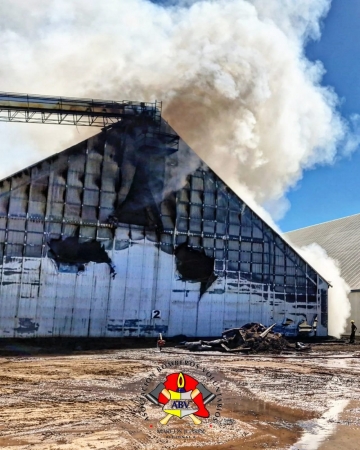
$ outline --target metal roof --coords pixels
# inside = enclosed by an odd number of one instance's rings
[[[329,256],[339,262],[341,270],[341,275],[349,285],[352,290],[360,289],[360,213],[347,217],[296,230],[284,234],[293,244],[300,247],[308,245],[312,243],[316,243],[323,247]]]

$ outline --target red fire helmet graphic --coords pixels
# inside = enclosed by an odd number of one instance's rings
[[[200,424],[201,420],[197,417],[208,418],[210,414],[205,405],[213,400],[216,396],[212,393],[201,383],[189,375],[180,373],[173,373],[167,376],[165,381],[161,383],[152,391],[146,395],[147,399],[158,405],[168,405],[163,407],[163,411],[167,414],[160,422],[164,425],[169,421],[171,417],[176,416],[182,419],[188,416],[193,420],[194,424]]]

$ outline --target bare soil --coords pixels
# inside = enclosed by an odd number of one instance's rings
[[[54,353],[53,349],[16,342],[3,348],[0,360],[0,449],[68,450],[85,449],[119,449],[140,450],[171,449],[188,450],[198,448],[209,450],[232,449],[272,449],[313,450],[358,449],[360,438],[360,345],[322,344],[314,345],[312,352],[296,353],[290,351],[282,355],[244,355],[210,352],[193,352],[167,347],[160,353],[154,348],[129,348],[87,351],[73,349]],[[158,422],[166,415],[161,408],[144,399],[141,393],[150,391],[169,374],[180,371],[187,373],[202,383],[212,392],[222,394],[220,403],[216,400],[208,404],[210,418],[202,420],[201,425],[194,425],[190,417],[182,418],[172,417],[166,426]]]

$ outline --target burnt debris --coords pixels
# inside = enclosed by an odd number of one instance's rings
[[[221,338],[216,340],[208,341],[201,340],[193,342],[182,342],[179,347],[183,347],[192,351],[207,351],[212,350],[231,352],[260,353],[265,352],[274,353],[278,353],[290,346],[280,333],[274,333],[272,330],[276,324],[274,324],[267,328],[263,325],[259,323],[248,323],[240,328],[235,328],[223,331]]]
[[[186,243],[179,245],[175,250],[176,266],[182,281],[199,282],[201,283],[200,296],[201,297],[217,278],[213,271],[214,271],[214,258],[209,257],[202,251],[192,249],[188,247]]]
[[[85,264],[90,262],[101,263],[107,263],[110,268],[110,273],[114,278],[116,274],[115,267],[101,243],[95,240],[84,242],[79,242],[79,237],[68,237],[64,240],[58,239],[57,240],[53,239],[48,243],[50,249],[47,255],[54,260],[60,270],[60,264],[72,265],[76,267],[78,272],[81,272],[85,270]]]

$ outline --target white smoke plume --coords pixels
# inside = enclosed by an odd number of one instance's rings
[[[333,163],[340,143],[347,140],[348,126],[336,110],[338,100],[332,89],[320,85],[324,69],[320,62],[311,62],[306,59],[304,49],[306,42],[320,37],[320,22],[330,8],[330,0],[169,0],[161,4],[143,0],[31,0],[0,0],[0,70],[1,90],[56,95],[138,100],[162,100],[164,104],[164,117],[209,166],[252,206],[266,203],[278,218],[287,208],[285,193],[301,178],[303,170],[318,164]],[[0,177],[74,143],[73,130],[60,127],[46,130],[41,126],[0,124],[2,164]],[[342,283],[340,276],[335,277],[329,268],[333,285]],[[350,144],[346,146],[347,152],[355,147]],[[82,138],[95,130],[86,130]]]
[[[328,256],[325,250],[317,244],[314,243],[307,246],[300,248],[293,246],[298,253],[322,276],[329,282],[331,286],[328,292],[328,329],[329,335],[339,338],[344,331],[346,326],[346,322],[350,315],[351,311],[350,303],[347,296],[350,292],[350,287],[341,276],[341,269],[337,261]]]

